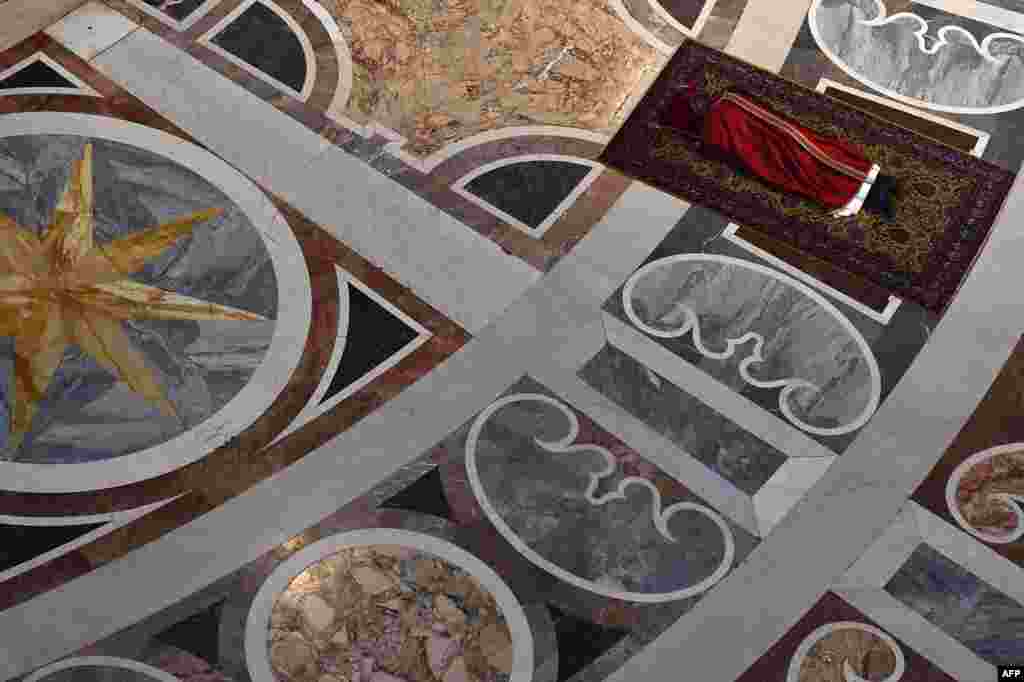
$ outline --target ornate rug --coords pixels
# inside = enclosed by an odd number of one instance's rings
[[[600,162],[681,198],[716,210],[740,225],[754,229],[941,314],[972,265],[1013,182],[1013,174],[973,156],[880,119],[833,98],[812,91],[699,43],[685,41],[600,156]],[[889,222],[865,210],[852,217],[834,218],[826,208],[773,188],[702,151],[699,140],[659,123],[662,111],[687,81],[699,85],[694,105],[704,112],[713,100],[728,90],[741,93],[815,131],[849,140],[898,182],[902,193],[895,202],[895,221]]]

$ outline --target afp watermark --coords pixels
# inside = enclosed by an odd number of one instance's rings
[[[997,666],[997,679],[1001,682],[1004,680],[1016,680],[1022,682],[1024,682],[1024,666]]]

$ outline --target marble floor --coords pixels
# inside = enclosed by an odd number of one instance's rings
[[[686,203],[602,166],[597,156],[681,42],[694,39],[927,135],[944,130],[966,152],[1017,173],[1024,162],[1024,6],[1007,0],[485,0],[8,0],[0,3],[0,549],[0,680],[200,682],[735,682],[988,682],[1024,660],[1024,304],[1019,295],[1024,189],[1014,186],[974,267],[942,317],[890,294],[865,298],[833,286],[828,262],[805,268],[710,209]]]

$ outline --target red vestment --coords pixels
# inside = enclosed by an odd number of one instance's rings
[[[870,179],[873,164],[852,145],[836,138],[820,135],[735,93],[726,93],[712,103],[702,121],[695,118],[685,94],[671,103],[666,118],[669,124],[698,134],[705,142],[741,164],[748,170],[779,189],[809,198],[829,208],[838,209],[847,205]]]

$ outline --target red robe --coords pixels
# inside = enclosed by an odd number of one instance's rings
[[[847,205],[869,180],[873,164],[853,146],[839,139],[820,135],[793,121],[768,110],[745,97],[732,93],[727,93],[712,103],[703,121],[695,120],[688,104],[688,97],[684,96],[671,103],[667,118],[669,124],[698,133],[705,142],[738,161],[750,171],[778,189],[807,197],[829,208],[838,209]]]

